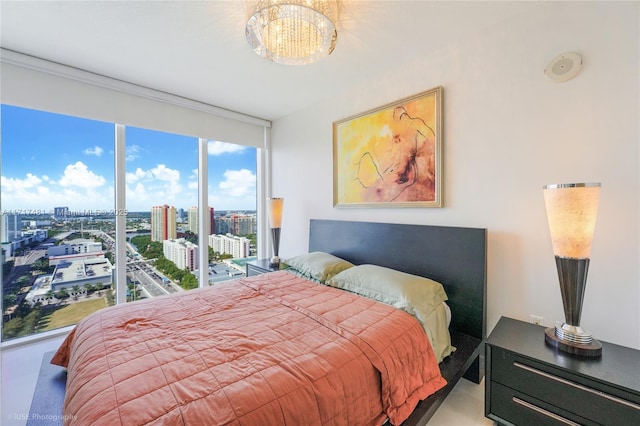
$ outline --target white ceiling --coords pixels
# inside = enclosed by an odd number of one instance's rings
[[[242,0],[192,1],[15,1],[1,0],[0,5],[0,46],[5,48],[257,117],[273,121],[339,92],[371,76],[388,71],[410,61],[416,51],[424,51],[425,43],[436,49],[453,40],[470,37],[515,15],[527,12],[540,2],[427,1],[342,1],[337,46],[332,55],[314,64],[303,66],[286,66],[273,63],[256,55],[249,47],[244,36],[244,11]]]

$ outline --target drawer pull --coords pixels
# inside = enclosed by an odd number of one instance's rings
[[[513,402],[523,406],[546,416],[554,419],[567,425],[574,426],[580,426],[579,424],[571,421],[563,417],[543,409],[537,406],[520,399],[516,397],[512,397]]]
[[[570,381],[553,375],[528,366],[517,362],[513,362],[513,365],[516,367],[553,380],[573,387],[590,393],[610,400],[617,403],[625,405],[634,409],[640,411],[640,405],[638,405],[620,398],[604,393]]]

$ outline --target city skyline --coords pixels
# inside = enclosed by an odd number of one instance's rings
[[[107,212],[114,209],[114,124],[9,106],[2,104],[2,212],[34,211],[53,212],[54,207],[67,206],[70,211],[94,210]],[[197,179],[198,173],[197,138],[126,126],[126,211],[149,211],[152,206],[168,204],[187,208],[197,204]],[[221,210],[256,210],[256,148],[208,140],[208,170],[209,205]]]

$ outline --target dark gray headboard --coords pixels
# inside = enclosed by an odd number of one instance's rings
[[[344,221],[310,219],[309,251],[322,251],[331,253],[355,264],[370,263],[429,278],[442,283],[449,298],[448,303],[452,311],[451,329],[481,339],[486,338],[486,274],[487,254],[486,229]]]

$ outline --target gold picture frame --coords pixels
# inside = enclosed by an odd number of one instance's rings
[[[442,207],[442,86],[427,91],[333,123],[334,207]]]

